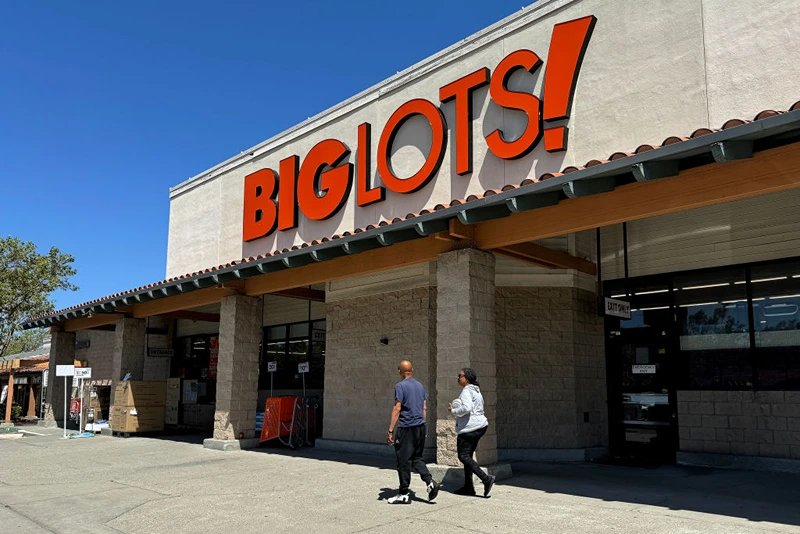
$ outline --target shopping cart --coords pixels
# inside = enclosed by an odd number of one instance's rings
[[[283,444],[294,449],[302,447],[309,441],[309,399],[302,397],[286,396],[267,399],[261,431],[260,440],[262,442],[277,438]]]

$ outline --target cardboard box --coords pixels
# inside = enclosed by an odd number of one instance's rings
[[[126,381],[128,382],[119,382],[116,386],[113,400],[114,406],[133,406],[140,408],[151,406],[165,406],[166,382]]]
[[[166,425],[177,425],[179,418],[179,403],[176,401],[167,401],[165,408],[165,419],[164,421]]]
[[[181,397],[181,378],[171,378],[167,380],[166,391],[166,400],[169,404],[169,402],[176,402],[180,401]]]
[[[113,406],[112,413],[111,427],[113,431],[126,432],[151,432],[164,430],[165,406],[149,406],[145,407],[123,406]]]

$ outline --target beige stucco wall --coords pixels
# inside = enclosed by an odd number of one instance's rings
[[[786,46],[800,39],[799,4],[792,0],[757,0],[733,3],[722,0],[651,0],[636,2],[593,0],[552,0],[539,2],[499,23],[235,158],[172,189],[167,276],[184,273],[365,226],[468,195],[599,158],[646,143],[659,143],[670,135],[687,135],[699,127],[718,127],[731,117],[750,118],[763,108],[785,109],[796,100],[800,69],[796,47]],[[499,127],[509,134],[521,131],[526,121],[520,113],[502,109],[489,101],[487,88],[474,92],[474,174],[460,177],[453,172],[453,103],[441,105],[451,131],[445,160],[435,180],[415,194],[400,195],[387,191],[387,201],[356,209],[353,193],[343,210],[327,221],[307,221],[301,216],[297,231],[279,232],[250,243],[242,243],[243,176],[265,167],[278,169],[278,161],[294,153],[303,158],[316,143],[327,138],[338,138],[352,149],[350,161],[354,163],[358,124],[367,120],[373,124],[372,152],[375,157],[379,135],[388,118],[401,104],[413,98],[426,98],[438,104],[438,88],[484,66],[493,69],[509,52],[528,47],[546,61],[553,24],[593,14],[598,21],[587,50],[576,89],[569,126],[569,149],[561,154],[547,154],[540,144],[530,155],[515,161],[502,161],[487,151],[484,135]],[[407,176],[416,171],[428,150],[430,133],[423,120],[411,120],[400,132],[394,146],[393,166]],[[511,78],[511,87],[541,93],[545,65],[534,75],[518,72]]]

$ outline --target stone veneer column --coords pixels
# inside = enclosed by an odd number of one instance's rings
[[[63,424],[64,412],[64,377],[56,377],[56,365],[74,365],[76,337],[75,332],[61,332],[53,331],[51,335],[51,342],[45,412],[43,420],[43,426],[56,426]],[[67,388],[71,389],[72,377],[67,377]]]
[[[496,398],[495,309],[495,257],[490,253],[474,249],[463,249],[439,254],[437,265],[437,383],[437,463],[454,466],[460,465],[457,458],[455,426],[454,417],[448,412],[448,404],[459,396],[462,388],[457,383],[458,370],[469,366],[476,371],[485,404],[485,412],[490,424],[487,432],[481,440],[475,457],[480,464],[495,464],[497,460],[497,439],[495,413]]]
[[[206,447],[226,450],[242,448],[243,444],[238,441],[241,435],[244,440],[248,440],[247,446],[254,446],[256,414],[256,406],[258,399],[259,347],[261,336],[262,314],[262,298],[234,295],[223,298],[221,308],[218,369],[217,373],[215,422],[213,439],[204,441]]]
[[[129,372],[131,381],[143,381],[146,341],[146,319],[126,318],[119,319],[116,323],[114,349],[112,356],[112,380],[116,382],[122,380]]]

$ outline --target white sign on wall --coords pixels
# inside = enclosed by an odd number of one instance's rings
[[[74,375],[74,365],[56,365],[56,376],[61,377],[68,377]]]
[[[631,310],[630,303],[628,302],[618,300],[609,298],[605,298],[605,313],[606,315],[630,319],[631,315]]]
[[[632,374],[656,374],[656,365],[632,365]]]
[[[75,368],[74,371],[74,378],[81,378],[86,379],[91,378],[92,374],[91,373],[91,368]]]
[[[298,373],[308,373],[309,371],[309,362],[300,362],[298,365]]]
[[[277,370],[277,361],[272,361],[268,362],[268,372],[276,372]]]

